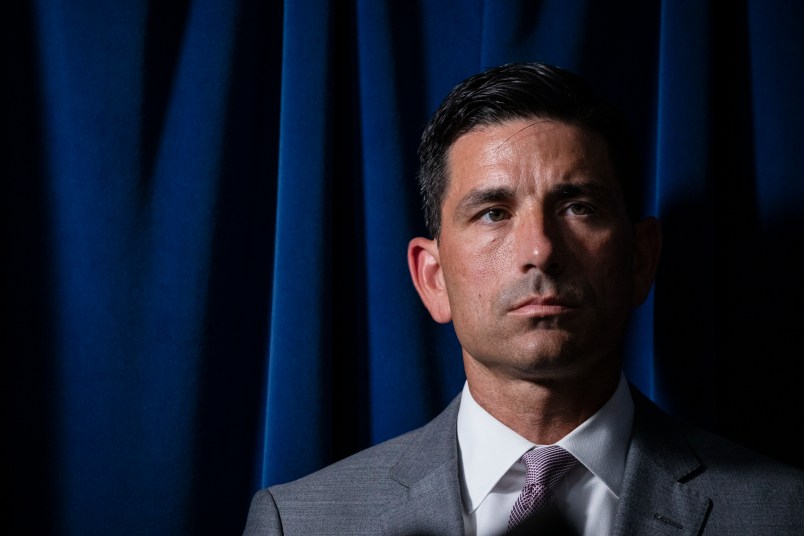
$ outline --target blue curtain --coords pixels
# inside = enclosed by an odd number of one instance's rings
[[[664,408],[785,461],[804,467],[797,435],[804,399],[798,378],[802,332],[804,207],[804,3],[787,1],[591,0],[494,1],[252,0],[34,0],[6,5],[3,23],[3,116],[2,195],[4,480],[7,534],[240,534],[251,496],[258,487],[289,480],[428,421],[459,391],[464,379],[458,346],[451,328],[431,321],[410,284],[405,258],[408,239],[424,232],[415,185],[417,136],[440,100],[458,81],[486,67],[510,61],[541,60],[579,72],[625,109],[642,145],[648,208],[664,221],[665,250],[654,293],[635,315],[628,342],[626,373],[640,388]]]

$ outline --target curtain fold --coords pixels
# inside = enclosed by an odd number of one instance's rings
[[[634,316],[625,351],[627,376],[664,408],[790,463],[804,466],[794,435],[802,400],[796,368],[801,320],[804,180],[804,103],[804,4],[745,0],[724,7],[712,1],[486,1],[181,0],[177,2],[36,0],[9,6],[3,30],[3,307],[3,402],[8,442],[4,463],[9,533],[108,534],[240,533],[250,499],[257,487],[287,481],[425,423],[459,393],[464,380],[460,349],[451,326],[433,323],[411,285],[406,259],[408,239],[424,233],[416,183],[418,138],[427,119],[454,84],[481,69],[509,61],[547,61],[582,74],[625,109],[639,140],[647,189],[645,207],[664,221],[664,251],[655,291]]]
[[[307,472],[324,464],[332,435],[328,403],[331,391],[329,376],[332,349],[328,344],[333,328],[331,284],[326,268],[332,264],[331,212],[327,197],[331,189],[331,170],[333,130],[331,116],[335,104],[330,93],[332,61],[329,53],[334,22],[333,6],[314,1],[288,3],[285,7],[283,29],[283,58],[280,76],[282,85],[277,183],[276,223],[270,342],[268,361],[264,472],[264,481],[286,480],[290,470]]]

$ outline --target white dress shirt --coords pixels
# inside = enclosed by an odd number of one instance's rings
[[[625,378],[622,374],[619,384],[614,394],[602,408],[570,433],[556,443],[575,456],[581,462],[563,478],[556,487],[553,500],[579,534],[585,536],[610,535],[620,492],[633,418],[633,401]],[[525,466],[517,460],[535,445],[497,420],[476,403],[465,382],[462,394],[457,423],[465,532],[466,536],[497,536],[505,533],[511,510],[524,485]]]

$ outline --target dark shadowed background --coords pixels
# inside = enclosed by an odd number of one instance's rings
[[[798,442],[804,397],[798,374],[802,343],[804,212],[804,3],[788,1],[555,0],[483,1],[34,0],[6,5],[2,19],[2,275],[3,481],[8,488],[2,516],[10,534],[240,534],[251,496],[258,487],[298,477],[353,452],[425,423],[459,393],[464,377],[454,332],[431,321],[409,281],[405,257],[407,240],[423,231],[415,182],[417,139],[426,120],[453,85],[483,68],[511,61],[540,60],[579,72],[626,110],[644,153],[645,207],[664,222],[666,249],[654,293],[634,318],[627,354],[627,376],[662,407],[777,458],[804,467],[804,451]]]

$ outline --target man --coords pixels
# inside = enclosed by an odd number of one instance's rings
[[[424,427],[364,451],[302,479],[257,492],[253,500],[244,534],[297,534],[494,535],[543,529],[583,535],[668,534],[804,534],[804,473],[670,418],[627,383],[622,372],[621,345],[631,309],[645,300],[652,285],[660,253],[660,230],[656,219],[640,217],[636,161],[621,117],[569,72],[544,64],[513,64],[492,68],[464,81],[449,94],[424,131],[420,148],[420,181],[430,238],[416,237],[409,243],[408,262],[414,285],[431,316],[440,323],[452,322],[461,345],[467,381],[461,394],[438,417]],[[537,489],[540,470],[545,467],[551,482]],[[534,495],[547,506],[532,505]]]

